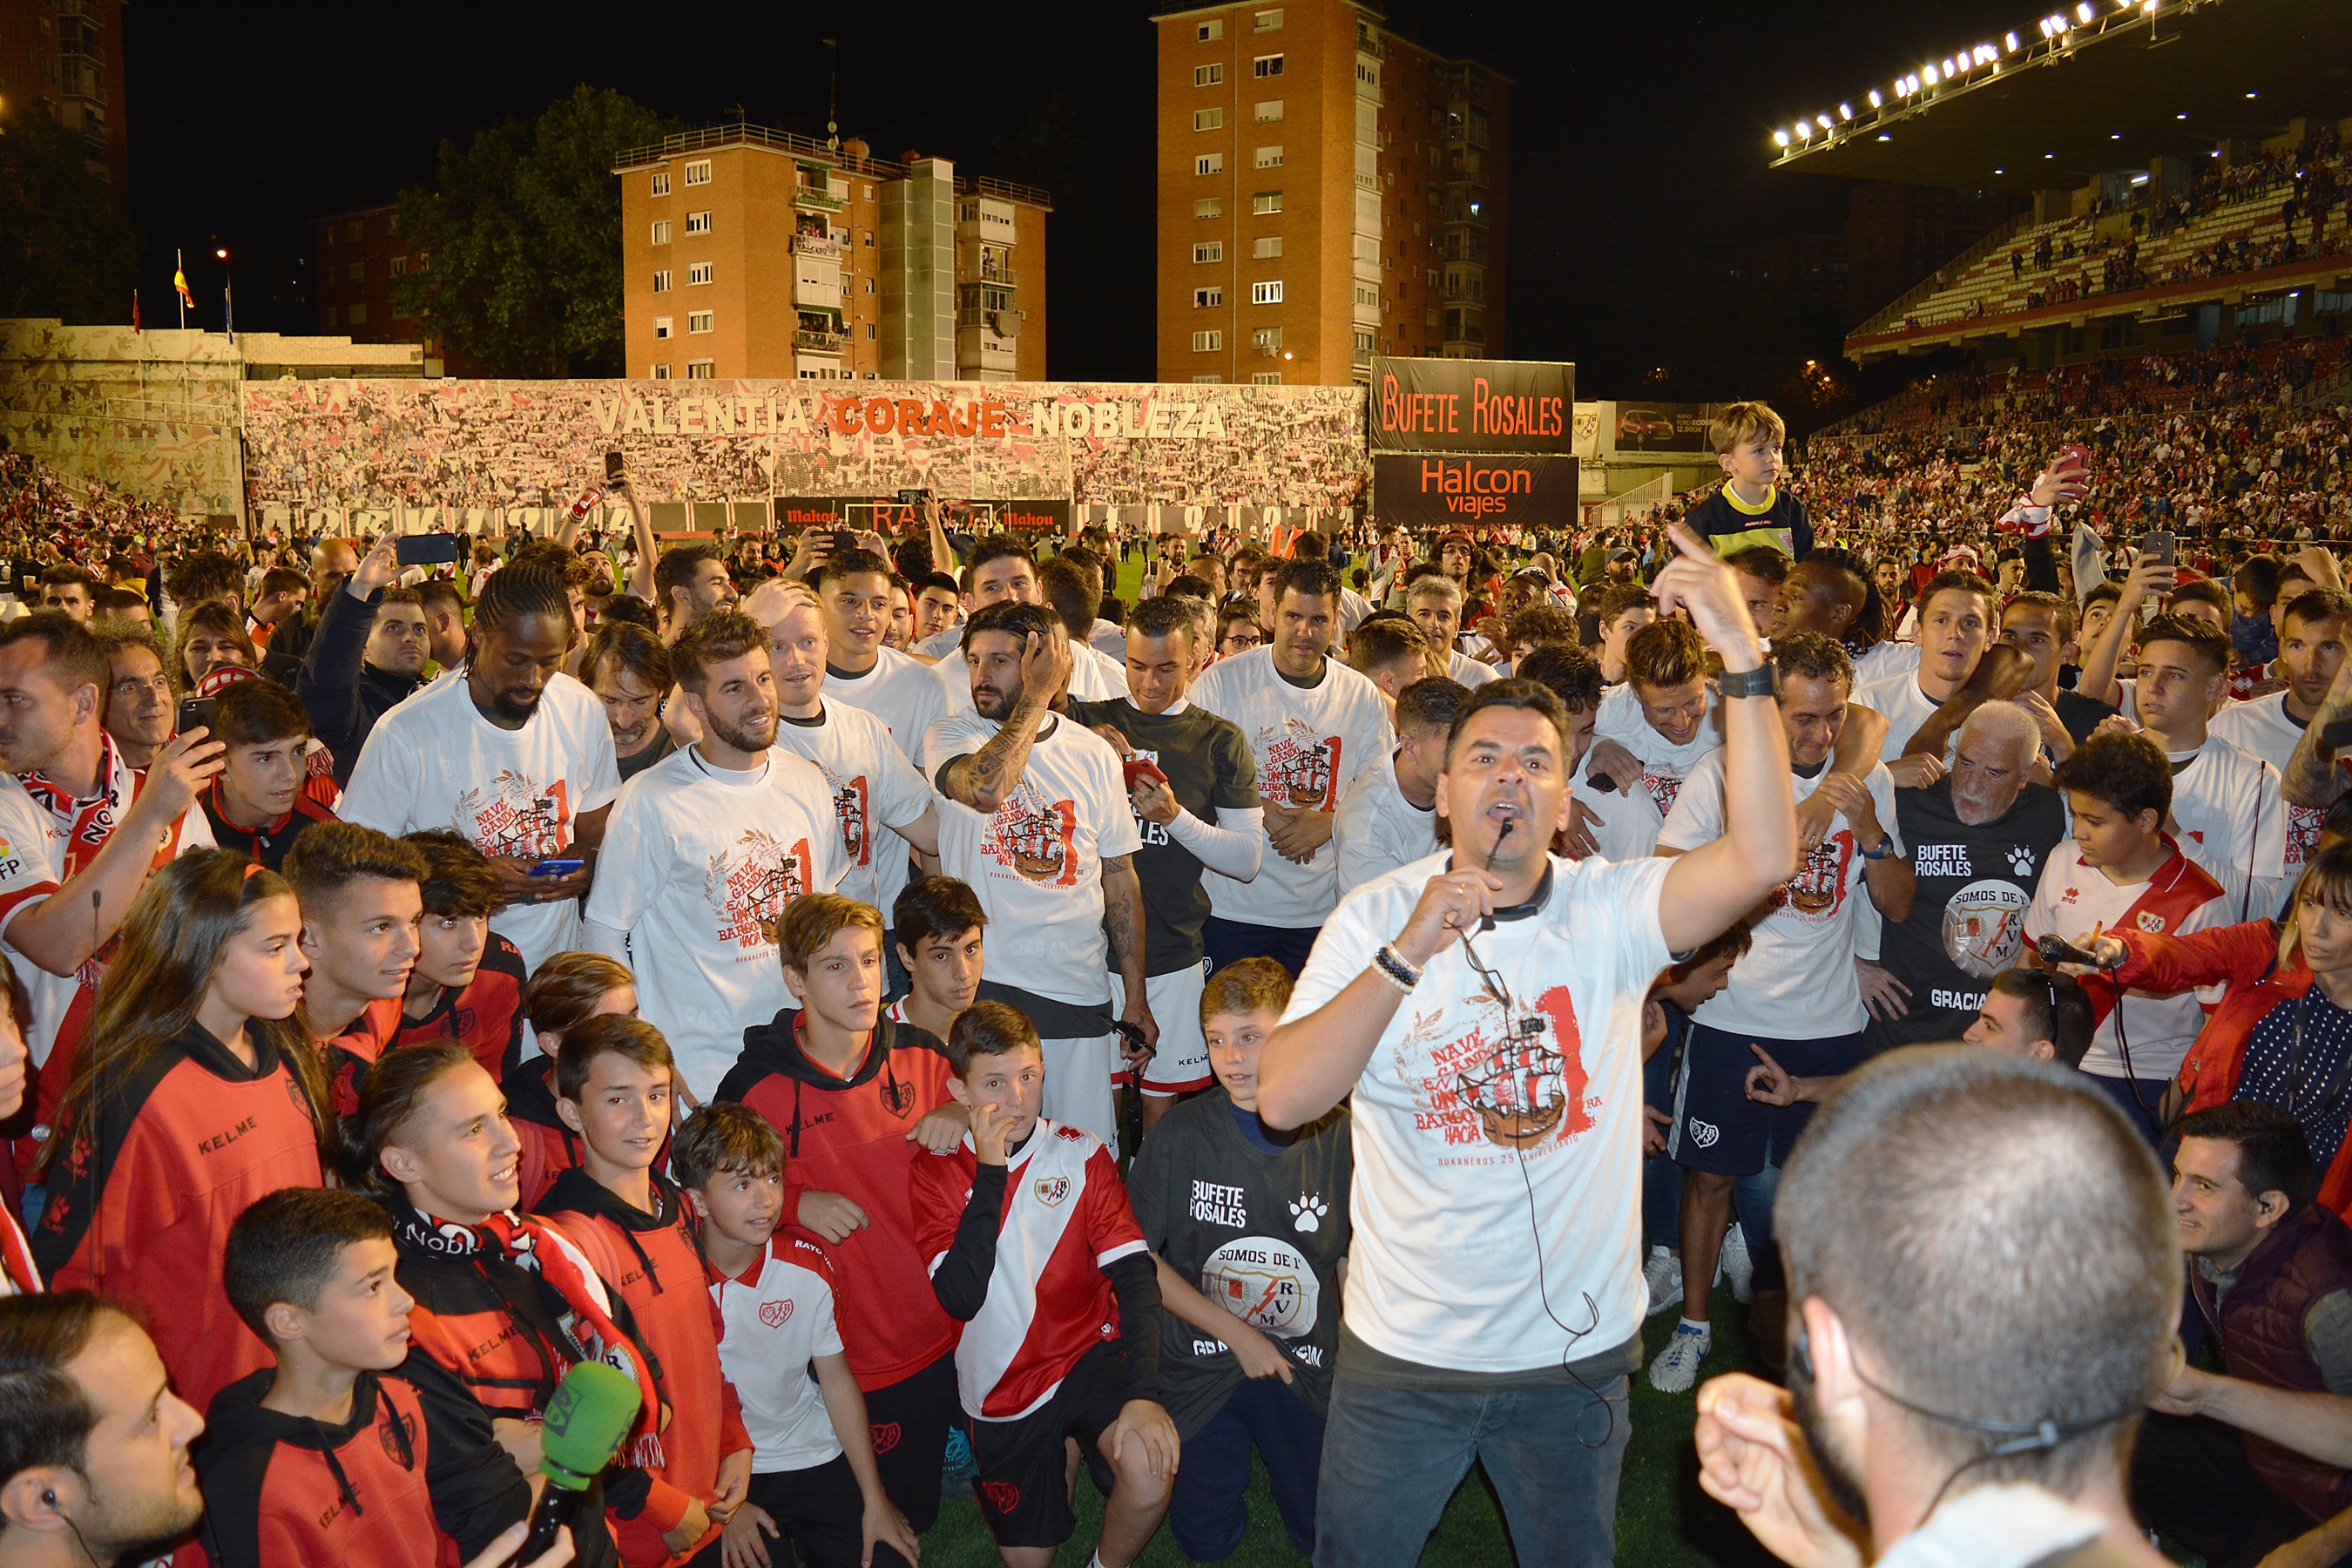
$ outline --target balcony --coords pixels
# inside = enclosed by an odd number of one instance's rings
[[[846,184],[842,184],[840,195],[835,195],[829,183],[816,183],[803,180],[795,184],[793,198],[795,207],[828,213],[840,213],[845,205]]]
[[[839,354],[843,350],[846,336],[845,332],[831,331],[814,331],[803,328],[795,330],[793,335],[793,346],[798,351],[834,354]]]
[[[795,234],[792,247],[797,255],[838,261],[843,253],[844,247],[841,242],[831,238],[805,234]]]

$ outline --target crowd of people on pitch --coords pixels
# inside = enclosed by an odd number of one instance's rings
[[[0,1540],[112,1564],[168,1545],[213,1563],[505,1562],[551,1488],[578,1502],[563,1550],[599,1563],[915,1563],[950,1484],[968,1490],[1009,1565],[1041,1568],[1077,1529],[1080,1468],[1102,1498],[1093,1562],[1125,1568],[1162,1528],[1195,1561],[1230,1557],[1247,1533],[1255,1466],[1292,1545],[1328,1564],[1411,1563],[1473,1461],[1485,1465],[1523,1561],[1609,1561],[1633,1377],[1685,1394],[1717,1359],[1716,1315],[1742,1302],[1774,1384],[1718,1375],[1696,1402],[1703,1483],[1792,1562],[1829,1562],[1863,1506],[1889,1542],[1867,1424],[1926,1420],[1968,1486],[1910,1497],[1910,1524],[2034,1497],[2036,1541],[2137,1521],[2216,1564],[2352,1549],[2352,779],[2334,749],[2352,735],[2351,597],[2323,543],[2247,550],[2234,474],[2343,495],[2342,410],[2260,411],[2042,449],[2006,436],[1980,468],[1921,475],[1881,442],[1788,468],[1780,418],[1747,402],[1712,427],[1722,478],[1652,537],[1535,531],[1058,541],[813,530],[794,539],[659,542],[624,478],[627,541],[562,533],[437,563],[388,536],[265,556],[167,532],[17,574],[25,612],[0,625]],[[2084,1362],[1999,1376],[2000,1317],[2057,1258],[2076,1295],[2045,1327]],[[2111,538],[2123,465],[2153,465],[2210,510],[2162,543]],[[583,1364],[622,1379],[634,1416],[585,1472],[566,1440]],[[1149,558],[1133,603],[1107,591],[1137,551]]]

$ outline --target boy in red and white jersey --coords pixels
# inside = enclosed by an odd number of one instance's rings
[[[1075,1439],[1107,1498],[1102,1535],[1092,1565],[1124,1568],[1137,1559],[1165,1513],[1181,1445],[1174,1425],[1157,1400],[1160,1306],[1155,1268],[1109,1152],[1094,1134],[1042,1119],[1045,1062],[1035,1028],[1013,1006],[983,999],[960,1016],[947,1043],[950,1092],[971,1112],[972,1130],[953,1152],[916,1161],[909,1179],[917,1235],[940,1306],[966,1324],[955,1353],[959,1389],[978,1464],[981,1508],[1009,1568],[1043,1568],[1076,1527],[1064,1464],[1065,1439]]]
[[[2108,931],[2127,930],[2178,936],[2231,922],[2231,904],[2216,880],[2189,859],[2162,830],[2172,805],[2173,774],[2158,742],[2142,733],[2096,733],[2062,763],[2055,776],[2070,805],[2073,837],[2050,856],[2022,922],[2028,943],[2053,933],[2084,950]],[[2200,994],[2158,995],[2137,991],[2120,993],[2105,975],[2090,975],[2083,983],[2099,1019],[2081,1069],[2144,1127],[2152,1142],[2158,1136],[2158,1105],[2203,1023]]]

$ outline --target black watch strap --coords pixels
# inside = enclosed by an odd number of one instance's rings
[[[1743,672],[1724,671],[1717,677],[1717,689],[1720,696],[1726,700],[1762,696],[1777,697],[1779,687],[1777,667],[1768,658],[1755,669]]]

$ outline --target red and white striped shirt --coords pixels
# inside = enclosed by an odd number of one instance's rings
[[[982,1309],[965,1325],[955,1353],[961,1400],[965,1412],[983,1420],[1009,1420],[1026,1415],[1045,1403],[1086,1352],[1118,1332],[1114,1293],[1104,1269],[1121,1258],[1148,1250],[1113,1160],[1101,1141],[1089,1132],[1040,1118],[1030,1139],[1010,1161],[993,1272]],[[919,1252],[933,1273],[950,1250],[973,1186],[978,1160],[968,1134],[960,1149],[915,1162],[910,1185]]]

